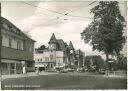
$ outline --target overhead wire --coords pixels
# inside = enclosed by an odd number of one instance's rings
[[[48,9],[40,7],[37,6],[29,3],[23,2],[24,3],[31,6],[45,10],[49,11],[50,12],[54,13],[65,16],[76,17],[83,18],[87,18],[91,19],[92,18],[80,16],[69,15],[69,13],[62,13]],[[97,1],[93,1],[93,2],[88,5],[90,5],[94,3],[95,2]],[[62,17],[61,15],[60,17]],[[73,11],[72,10],[72,12],[73,12]],[[71,13],[71,12],[70,11],[70,13]]]
[[[43,23],[45,24],[51,21],[59,20],[60,18],[65,16],[72,17],[84,18],[93,19],[89,17],[77,16],[73,15],[69,15],[69,13],[75,12],[77,10],[73,11],[72,11],[68,13],[62,13],[48,9],[40,7],[37,6],[23,1],[21,2],[23,3],[30,6],[37,8],[38,8],[49,11],[50,12],[57,14],[61,15],[60,16],[50,19],[47,21]],[[84,7],[84,8],[89,6],[90,5],[91,5],[97,1],[94,1],[92,2],[88,5]],[[65,19],[62,20],[69,20],[69,17],[68,19],[65,18]],[[42,13],[42,14],[48,16],[46,14]],[[41,23],[41,25],[42,25],[42,24]]]

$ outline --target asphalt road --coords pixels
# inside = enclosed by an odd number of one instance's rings
[[[42,89],[44,90],[49,89],[53,90],[51,89],[71,89],[69,90],[74,89],[126,89],[127,87],[127,79],[125,78],[116,78],[112,77],[96,76],[91,76],[79,75],[75,75],[72,73],[70,74],[60,74],[46,75],[42,75],[31,77],[15,78],[11,78],[3,80],[1,86],[2,84],[2,89],[5,90],[13,90],[11,89],[15,90],[20,89],[20,90],[27,89],[31,90],[38,89]]]

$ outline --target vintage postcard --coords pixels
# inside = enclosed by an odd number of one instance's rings
[[[101,1],[69,0],[44,0],[40,1],[0,1],[0,9],[1,13],[0,20],[0,75],[1,90],[114,90],[127,90],[127,1]]]

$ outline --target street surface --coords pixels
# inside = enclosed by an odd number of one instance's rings
[[[6,90],[13,89],[13,90],[24,89],[24,90],[27,89],[33,90],[34,89],[45,89],[43,90],[50,89],[81,89],[126,89],[127,87],[127,81],[126,77],[107,77],[103,75],[87,75],[87,73],[76,73],[71,72],[67,73],[60,73],[62,74],[57,73],[44,75],[38,75],[26,77],[10,78],[5,79],[3,80],[1,86],[2,84],[2,89]]]

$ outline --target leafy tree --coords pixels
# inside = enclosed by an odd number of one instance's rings
[[[104,64],[104,61],[100,55],[95,55],[91,56],[86,56],[85,59],[85,64],[88,69],[91,65],[94,66],[95,66],[97,71],[102,68],[103,68]]]
[[[47,48],[45,47],[47,46],[43,45],[39,47],[38,50],[43,50]]]
[[[45,45],[41,45],[40,47],[35,50],[39,53],[43,53],[43,50],[47,49]]]
[[[97,55],[93,56],[92,55],[93,63],[96,67],[96,70],[98,70],[102,68],[103,68],[104,64],[104,61],[100,55],[97,56]]]
[[[122,54],[118,57],[119,61],[117,63],[117,68],[121,70],[127,70],[127,57],[126,57]]]
[[[86,56],[85,59],[85,63],[83,64],[85,64],[87,68],[89,68],[91,64],[91,60],[90,62],[91,57],[90,56]]]
[[[119,9],[118,2],[116,1],[100,1],[98,5],[91,9],[91,13],[95,14],[94,15],[94,19],[93,20],[83,32],[81,34],[83,40],[84,38],[85,43],[91,43],[93,47],[93,50],[98,50],[100,52],[104,52],[106,56],[106,63],[108,63],[109,55],[116,55],[116,56],[120,55],[120,51],[121,51],[125,42],[125,37],[123,35],[124,29],[124,25],[125,21],[123,16],[121,14]]]

